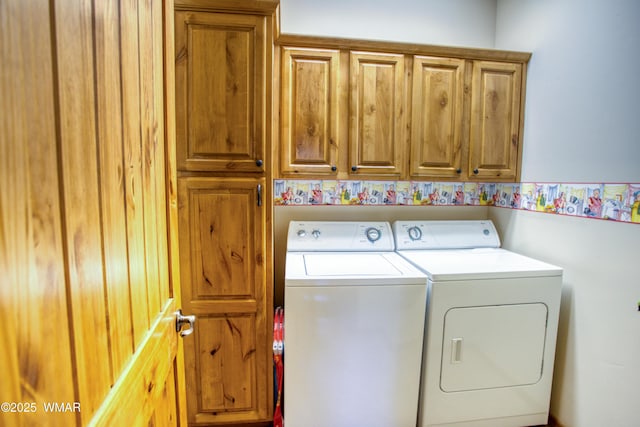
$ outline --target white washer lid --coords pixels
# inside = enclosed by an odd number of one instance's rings
[[[288,252],[286,256],[285,286],[339,286],[398,285],[402,284],[426,286],[426,275],[418,268],[394,252]]]
[[[557,276],[562,274],[562,268],[541,261],[499,248],[478,248],[476,249],[401,251],[397,252],[407,259],[426,273],[429,278],[434,281],[469,280],[495,278],[504,278]]]
[[[307,275],[313,276],[396,276],[402,273],[392,263],[379,253],[361,253],[345,255],[333,253],[309,253],[311,254],[303,254]]]

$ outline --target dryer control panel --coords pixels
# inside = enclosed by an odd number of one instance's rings
[[[500,239],[493,223],[489,220],[467,221],[461,220],[459,221],[396,221],[393,225],[393,230],[395,237],[396,250],[462,249],[475,248],[500,248]]]
[[[386,222],[314,221],[291,221],[288,230],[287,251],[291,252],[314,251],[332,251],[336,252],[345,251],[394,251],[394,240],[390,224]]]

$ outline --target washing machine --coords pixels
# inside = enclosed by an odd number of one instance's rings
[[[284,419],[287,427],[415,427],[417,419],[426,301],[426,275],[394,251],[394,240],[390,224],[386,222],[294,222],[289,223],[285,273]]]
[[[428,278],[428,302],[418,426],[516,427],[547,424],[553,371],[562,282],[562,268],[500,248],[500,239],[492,221],[398,221],[393,224],[397,252],[425,272]]]

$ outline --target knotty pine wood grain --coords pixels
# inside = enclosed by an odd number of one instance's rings
[[[106,0],[96,4],[96,12],[104,17],[106,25],[96,26],[95,44],[96,50],[96,88],[98,128],[98,139],[104,143],[99,144],[100,176],[100,189],[103,202],[102,207],[103,228],[110,230],[108,238],[104,242],[104,254],[106,289],[108,298],[110,355],[112,368],[110,382],[114,382],[134,350],[134,346],[131,313],[131,299],[129,291],[129,272],[127,261],[127,238],[125,181],[121,90],[122,80],[120,67],[121,55],[120,47],[119,2],[115,0]]]
[[[266,165],[266,143],[268,126],[266,122],[266,81],[267,41],[271,40],[267,35],[267,19],[263,16],[178,10],[175,15],[176,29],[176,99],[178,159],[178,170],[237,172],[264,172]]]
[[[410,175],[429,177],[447,175],[453,177],[459,177],[458,170],[462,171],[461,159],[462,155],[462,117],[464,97],[464,79],[465,61],[460,59],[416,56],[413,61],[412,98],[411,144]]]
[[[0,183],[0,302],[0,365],[3,371],[0,386],[0,402],[34,402],[38,405],[56,399],[73,401],[72,361],[65,281],[65,266],[57,160],[55,104],[56,90],[53,80],[54,64],[50,40],[51,30],[50,5],[16,1],[0,1],[0,52],[3,70],[0,74]],[[2,413],[2,423],[7,426],[38,425],[37,413]],[[76,421],[75,414],[56,413],[49,418],[50,425],[73,425]]]
[[[74,334],[73,349],[78,387],[77,397],[85,409],[79,414],[83,424],[97,410],[111,384],[111,380],[105,299],[105,288],[102,255],[100,197],[98,189],[98,165],[96,159],[96,119],[93,51],[92,34],[92,4],[88,1],[74,3],[61,1],[55,4],[54,24],[56,28],[57,74],[59,129],[59,167],[61,178],[61,194],[64,201],[63,235],[67,262],[68,288]]]
[[[174,152],[173,122],[165,134],[165,103],[174,104],[168,80],[173,82],[173,61],[164,62],[164,41],[172,35],[171,19],[164,21],[168,13],[173,17],[173,2],[156,0],[54,1],[41,5],[15,0],[0,3],[2,71],[2,89],[1,150],[0,235],[2,278],[0,307],[3,377],[0,387],[2,401],[80,403],[81,413],[44,413],[42,405],[36,414],[19,414],[19,418],[2,418],[5,425],[114,425],[103,422],[115,416],[146,425],[151,418],[161,425],[173,425],[177,417],[185,424],[184,382],[180,347],[174,325],[175,295],[179,296],[179,281],[170,284],[167,214],[176,217],[177,204],[167,206],[166,192],[172,193],[165,177],[175,182],[175,163],[164,154]],[[136,400],[129,399],[132,389],[115,384],[139,384]],[[171,263],[171,274],[178,278],[178,263]],[[164,411],[155,411],[159,403]]]
[[[196,339],[185,342],[185,361],[187,380],[187,393],[190,422],[215,423],[247,422],[268,419],[271,410],[270,392],[270,316],[272,311],[270,295],[271,282],[267,277],[268,267],[265,211],[264,206],[257,206],[257,185],[265,186],[265,178],[181,177],[178,186],[180,234],[181,278],[184,309],[199,316],[200,324]]]
[[[282,112],[280,119],[281,138],[280,151],[280,173],[313,174],[321,173],[337,175],[338,158],[341,145],[347,146],[347,141],[340,141],[338,132],[341,115],[339,92],[340,88],[339,81],[340,52],[336,50],[316,49],[299,49],[284,46],[281,50],[281,66],[282,84],[280,97]],[[336,171],[331,170],[335,165]]]
[[[350,52],[350,70],[351,86],[349,121],[349,157],[350,167],[357,167],[358,174],[370,175],[401,176],[404,170],[404,140],[406,121],[405,106],[404,55],[363,52]]]
[[[521,133],[521,111],[523,107],[521,94],[522,80],[522,64],[509,64],[486,61],[478,61],[473,64],[469,153],[469,176],[481,180],[516,180],[518,173],[518,160],[521,156],[520,149]]]

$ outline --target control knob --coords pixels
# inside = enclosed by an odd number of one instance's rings
[[[372,243],[373,243],[381,238],[381,231],[376,228],[372,227],[370,227],[365,230],[366,238]]]
[[[422,236],[422,232],[420,228],[417,226],[412,226],[407,230],[409,236],[412,241],[420,240]]]

